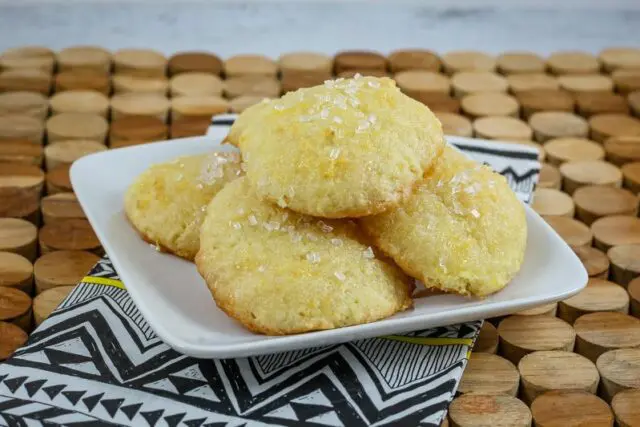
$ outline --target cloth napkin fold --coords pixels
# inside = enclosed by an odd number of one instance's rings
[[[482,322],[478,321],[418,331],[408,334],[355,341],[345,344],[239,359],[210,360],[196,359],[178,353],[160,340],[135,306],[106,255],[46,321],[31,335],[26,345],[0,366],[0,426],[104,426],[108,425],[191,427],[210,426],[347,426],[386,425],[439,426],[456,389]],[[529,202],[539,174],[539,165],[535,151],[525,146],[450,138],[450,142],[478,161],[488,164],[505,176],[520,199]],[[215,117],[207,134],[213,137],[223,136],[236,116]]]

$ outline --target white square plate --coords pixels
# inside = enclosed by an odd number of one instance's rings
[[[209,136],[189,138],[106,151],[84,157],[74,163],[71,172],[73,188],[88,218],[131,296],[158,336],[179,352],[202,358],[230,358],[277,352],[339,343],[359,339],[406,332],[507,314],[567,298],[585,287],[588,277],[583,265],[574,253],[553,230],[530,207],[526,207],[529,235],[524,264],[516,278],[503,290],[483,300],[477,300],[451,295],[443,295],[417,299],[413,309],[374,323],[297,335],[273,337],[251,333],[219,310],[193,264],[171,255],[157,252],[140,238],[126,219],[123,206],[123,196],[126,189],[138,174],[154,163],[170,160],[181,155],[201,153],[214,150],[233,150],[231,146],[220,146],[218,140]]]

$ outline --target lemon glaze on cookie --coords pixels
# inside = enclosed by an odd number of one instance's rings
[[[301,213],[328,218],[357,217],[378,213],[397,205],[410,194],[415,184],[420,181],[441,153],[444,143],[440,122],[426,106],[401,93],[393,80],[386,78],[357,77],[326,82],[322,85],[290,92],[279,99],[260,104],[247,112],[230,134],[241,150],[246,166],[247,178],[259,197]]]

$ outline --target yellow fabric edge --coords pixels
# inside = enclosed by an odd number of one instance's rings
[[[126,289],[123,283],[119,280],[102,277],[86,276],[82,279],[82,283],[97,284],[112,286],[125,290]]]

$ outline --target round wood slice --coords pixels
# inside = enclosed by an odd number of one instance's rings
[[[3,321],[11,323],[21,328],[27,333],[31,331],[32,300],[30,296],[24,292],[18,289],[7,287],[0,287],[0,321]]]
[[[558,168],[548,163],[543,163],[541,167],[538,184],[537,183],[538,188],[545,188],[560,189],[562,180],[561,175]]]
[[[602,379],[600,394],[607,402],[611,402],[614,396],[623,390],[632,389],[640,389],[640,349],[636,348],[625,348],[604,352],[598,359],[596,363]],[[639,323],[640,320],[634,319]]]
[[[592,116],[589,120],[589,125],[591,129],[591,138],[596,141],[603,143],[608,139],[612,137],[627,136],[636,136],[640,135],[640,120],[623,114],[600,114]]]
[[[333,58],[325,54],[313,52],[292,52],[279,56],[278,63],[282,76],[289,75],[314,75],[331,76],[333,69]]]
[[[640,402],[640,389],[627,389],[629,390],[624,390],[616,394],[612,399],[611,406],[614,412],[617,424],[620,427],[631,427],[640,425],[640,405],[637,403]]]
[[[224,84],[218,76],[209,73],[199,72],[185,72],[171,78],[170,83],[170,92],[171,96],[221,96],[224,88]]]
[[[518,365],[518,369],[521,379],[523,400],[529,405],[540,395],[551,390],[572,391],[579,390],[594,394],[596,393],[600,377],[595,364],[583,356],[567,351],[539,351],[523,356]]]
[[[606,152],[606,157],[608,161],[618,166],[621,166],[627,163],[640,161],[640,136],[626,136],[624,137],[613,137],[606,140],[604,144],[604,148]]]
[[[559,90],[559,84],[556,77],[542,73],[526,73],[524,74],[513,74],[506,76],[510,91],[515,94],[519,94],[530,91],[542,90],[555,91]]]
[[[613,82],[610,77],[599,74],[568,74],[557,77],[561,88],[573,94],[611,92],[613,91]]]
[[[487,321],[484,321],[479,333],[478,337],[477,337],[472,351],[475,353],[485,353],[496,354],[498,347],[498,335],[496,327],[491,323]]]
[[[570,161],[563,164],[558,168],[563,178],[563,190],[572,195],[578,188],[589,185],[595,185],[617,187],[621,187],[623,175],[620,169],[614,165],[605,161],[599,160],[593,160],[589,161]]]
[[[441,112],[460,113],[460,100],[444,94],[430,94],[427,96],[422,96],[418,98],[413,98],[426,105],[434,112]]]
[[[34,265],[34,271],[36,295],[50,288],[61,286],[72,286],[77,284],[91,269],[100,259],[98,256],[91,252],[79,251],[70,251],[62,250],[49,253],[44,255],[37,260]]]
[[[32,92],[36,92],[46,96],[51,92],[52,78],[50,74],[37,69],[13,69],[0,72],[0,92],[25,91]]]
[[[210,119],[212,116],[226,113],[230,111],[230,106],[228,101],[218,96],[180,96],[182,97],[172,98],[171,103],[171,117],[173,121],[184,117],[205,117]]]
[[[491,56],[482,52],[467,50],[461,50],[459,51],[452,51],[445,54],[441,58],[444,70],[448,74],[453,74],[458,72],[473,71],[493,71],[496,67],[496,60]]]
[[[581,93],[575,95],[577,108],[579,114],[585,117],[589,117],[598,114],[614,113],[617,114],[629,114],[629,107],[625,98],[621,95],[608,92],[602,92],[600,93]]]
[[[109,73],[92,71],[76,70],[66,71],[58,73],[55,77],[55,92],[61,92],[69,90],[93,90],[108,96],[111,91],[111,81]]]
[[[530,140],[532,136],[532,130],[526,123],[518,119],[510,117],[483,117],[473,121],[473,126],[476,136],[480,138],[506,140]]]
[[[529,119],[529,124],[534,132],[535,140],[542,143],[554,138],[567,137],[586,137],[589,131],[589,127],[586,120],[572,113],[559,111],[545,111],[534,113]]]
[[[3,361],[9,358],[14,352],[25,344],[28,338],[27,333],[19,327],[11,323],[4,322],[0,322],[0,361]]]
[[[4,142],[0,143],[0,163],[10,163],[37,166],[39,167],[42,163],[43,157],[43,147],[40,145],[33,144],[28,141],[14,141],[12,142]]]
[[[574,97],[564,91],[543,89],[536,89],[523,92],[517,92],[516,97],[520,104],[523,118],[529,120],[535,113],[550,112],[560,112],[573,113],[575,104]]]
[[[222,71],[223,63],[221,59],[213,53],[200,51],[189,51],[187,52],[179,52],[170,57],[168,63],[168,67],[170,75],[174,75],[185,72],[198,72],[209,73],[215,75],[220,75]]]
[[[609,259],[605,253],[598,249],[591,247],[580,247],[573,250],[582,262],[589,276],[593,278],[607,279],[609,275],[610,264]]]
[[[169,100],[164,96],[156,94],[146,93],[133,93],[123,93],[114,95],[111,99],[112,120],[116,120],[128,116],[148,116],[157,118],[166,123],[169,111],[171,105]]]
[[[42,198],[41,203],[41,210],[44,224],[50,224],[71,219],[87,219],[76,197],[73,193],[59,193]]]
[[[592,231],[596,248],[606,251],[613,246],[632,244],[640,244],[640,219],[628,216],[624,216],[614,215],[615,216],[604,217],[597,220],[590,226]]]
[[[128,116],[114,120],[111,124],[109,139],[110,146],[114,148],[130,145],[142,142],[150,142],[164,140],[168,138],[168,128],[164,121],[154,117],[142,116]]]
[[[589,74],[598,73],[600,69],[600,64],[595,56],[585,52],[573,51],[563,51],[561,52],[557,52],[549,56],[547,60],[547,64],[552,72],[559,75],[566,74]]]
[[[439,71],[441,66],[441,62],[437,54],[432,51],[423,49],[404,49],[393,51],[388,57],[389,67],[393,73],[397,73],[408,70],[417,70]]]
[[[427,96],[430,94],[449,94],[451,89],[450,79],[446,75],[431,71],[421,70],[408,70],[397,73],[394,77],[399,88],[409,96],[417,99],[423,96]]]
[[[44,183],[44,174],[40,168],[36,166],[16,163],[0,163],[0,217],[6,217],[23,218],[34,212],[34,207],[37,211]]]
[[[47,120],[46,127],[49,143],[67,140],[92,140],[104,144],[109,127],[108,123],[104,117],[96,114],[74,113],[62,113],[51,117]]]
[[[0,252],[0,287],[9,287],[18,289],[28,294],[31,294],[33,287],[33,266],[31,262],[21,255],[9,252]]]
[[[531,408],[535,425],[537,427],[565,427],[594,426],[613,427],[613,414],[606,402],[594,395],[584,391],[550,391],[540,396],[532,403]]]
[[[535,316],[516,316],[508,317],[501,321],[498,327],[498,331],[500,338],[499,350],[501,355],[517,365],[524,356],[535,351],[546,350],[557,350],[572,351],[573,349],[576,335],[571,325],[557,318],[543,315]]]
[[[229,106],[232,113],[240,114],[241,113],[248,108],[258,103],[262,102],[262,100],[266,98],[263,97],[250,95],[244,95],[246,96],[241,96],[233,99],[229,101]]]
[[[61,286],[59,287],[52,288],[43,292],[35,297],[33,302],[34,322],[36,327],[40,325],[43,321],[47,319],[51,314],[71,292],[76,286]]]
[[[109,99],[103,94],[97,91],[83,90],[69,90],[53,95],[49,100],[52,112],[52,114],[67,113],[84,113],[95,114],[107,118],[109,111]]]
[[[267,97],[271,98],[279,96],[281,91],[281,87],[279,81],[271,77],[259,76],[250,76],[233,77],[225,81],[224,86],[224,93],[227,98],[233,98],[245,95],[251,95]]]
[[[38,230],[35,225],[23,219],[11,218],[0,218],[0,251],[5,251],[20,254],[32,262],[35,260],[37,252],[37,240]]]
[[[620,69],[615,71],[611,74],[611,78],[612,78],[617,92],[623,95],[626,95],[632,92],[640,90],[640,69]]]
[[[7,115],[26,115],[42,121],[45,119],[48,114],[49,107],[47,98],[41,94],[36,92],[16,91],[18,92],[10,92],[0,93],[0,116]]]
[[[640,49],[627,47],[611,47],[601,51],[598,58],[602,63],[606,71],[612,71],[618,69],[640,69]]]
[[[4,51],[0,56],[0,69],[39,69],[49,73],[53,71],[55,60],[55,53],[50,49],[43,46],[23,46],[9,49]]]
[[[559,303],[558,313],[558,317],[573,325],[579,317],[585,314],[597,312],[616,312],[627,314],[629,307],[629,296],[624,288],[612,282],[602,279],[593,278],[588,281],[587,287],[577,294]]]
[[[273,77],[277,75],[278,69],[277,64],[269,58],[265,56],[259,55],[244,54],[233,56],[224,61],[224,72],[226,77],[228,78],[240,76],[253,75]]]
[[[20,141],[28,141],[40,145],[43,143],[44,129],[43,123],[38,119],[24,115],[6,115],[4,116],[0,116],[0,143],[7,141],[9,142]]]
[[[637,216],[638,212],[638,197],[629,191],[624,189],[608,186],[599,185],[595,186],[584,186],[577,189],[573,194],[573,199],[576,207],[577,219],[583,222],[587,225],[591,225],[596,220],[604,216],[617,215],[624,215]]]
[[[575,210],[574,201],[567,194],[555,189],[539,188],[534,191],[532,207],[538,214],[548,216],[565,216],[571,218],[573,218]]]
[[[473,133],[473,129],[471,121],[465,117],[459,114],[444,112],[437,112],[435,113],[442,125],[444,135],[453,135],[467,137],[471,137]]]
[[[111,68],[111,53],[103,48],[98,46],[73,46],[60,50],[56,56],[59,71],[76,70],[81,70],[94,71],[108,73]]]
[[[621,167],[621,171],[623,176],[623,181],[624,187],[636,194],[640,193],[640,162],[631,162],[625,164]]]
[[[516,367],[509,361],[501,357],[494,354],[484,353],[474,353],[469,360],[466,368],[463,374],[457,391],[462,394],[473,393],[488,395],[503,394],[513,396],[517,395],[520,378]]]
[[[189,117],[183,117],[172,122],[170,129],[170,137],[174,139],[179,138],[195,136],[200,136],[205,134],[210,124],[211,118],[204,116],[191,116]]]
[[[508,84],[505,78],[496,73],[485,71],[462,71],[454,74],[451,78],[451,84],[453,89],[453,93],[456,97],[461,98],[467,95],[471,94],[491,92],[506,92],[508,88]]]
[[[630,314],[637,318],[640,318],[640,279],[636,278],[629,282],[627,289],[629,294],[630,300]]]
[[[117,51],[113,54],[114,70],[116,74],[125,74],[143,76],[164,76],[166,71],[167,60],[162,53],[149,49],[141,49],[134,48],[130,49],[122,49]]]
[[[316,73],[306,74],[303,72],[296,72],[290,71],[287,73],[282,75],[280,85],[282,94],[302,88],[306,88],[321,85],[326,81],[332,79],[332,74],[320,74]]]
[[[574,324],[576,335],[576,352],[586,357],[595,362],[599,356],[607,351],[620,348],[631,348],[640,346],[640,320],[626,314],[615,312],[594,312],[582,316],[577,319]]]
[[[629,104],[632,111],[635,116],[640,117],[640,90],[637,90],[627,95],[627,99]]]
[[[543,217],[545,220],[568,245],[575,250],[577,248],[591,246],[593,239],[593,234],[589,227],[581,222],[571,218],[565,217],[554,216],[552,217]]]
[[[61,141],[50,144],[45,147],[45,156],[46,166],[48,170],[51,170],[58,166],[63,165],[70,166],[75,160],[92,153],[106,150],[106,146],[102,143],[90,140],[71,140],[69,141]]]
[[[73,190],[70,179],[69,172],[69,166],[65,165],[62,165],[48,171],[46,175],[46,188],[47,194],[51,195],[61,193],[72,192]]]
[[[632,244],[628,245],[621,245],[612,247],[608,250],[607,255],[611,262],[611,280],[620,285],[625,287],[636,277],[640,276],[640,244]]]
[[[563,163],[569,161],[576,161],[599,160],[604,159],[605,153],[602,145],[590,140],[584,138],[568,137],[562,137],[549,140],[543,145],[548,157],[548,162],[554,165],[558,166]]]
[[[124,74],[117,74],[112,77],[113,89],[115,93],[127,93],[131,92],[136,93],[146,93],[157,94],[165,97],[169,88],[169,80],[163,76],[144,76]]]
[[[538,306],[525,310],[514,313],[520,316],[533,316],[544,315],[554,317],[556,316],[557,308],[557,303],[548,303],[550,304],[545,304]]]
[[[74,219],[56,223],[44,225],[40,231],[39,237],[39,241],[42,254],[46,254],[54,251],[63,250],[84,250],[100,253],[100,243],[88,221],[84,220]]]
[[[509,95],[501,93],[478,93],[463,97],[461,100],[461,107],[464,113],[473,118],[488,116],[509,116],[518,117],[519,111],[519,105],[516,99]]]
[[[525,404],[513,396],[505,395],[488,395],[466,394],[458,397],[453,400],[449,408],[449,418],[452,427],[530,427],[532,420],[531,412]]]
[[[511,52],[506,52],[498,56],[496,60],[498,70],[504,74],[516,74],[543,73],[546,67],[545,61],[541,57],[534,53],[519,51],[515,51]]]

